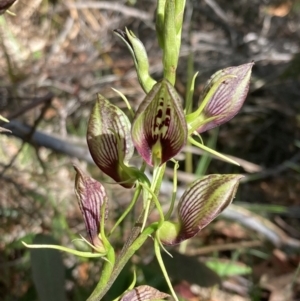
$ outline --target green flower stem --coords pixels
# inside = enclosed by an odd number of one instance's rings
[[[96,287],[90,296],[87,300],[88,301],[93,301],[100,300],[103,295],[100,294],[104,291],[108,291],[106,289],[108,280],[111,278],[111,275],[113,271],[115,262],[115,253],[113,248],[110,248],[107,253],[107,257],[106,255],[107,260],[103,264],[103,268],[101,273],[101,277]]]
[[[159,241],[159,237],[155,237],[154,242],[154,248],[157,259],[163,274],[168,285],[171,293],[175,301],[179,301],[174,290],[169,277],[166,269],[161,255]]]
[[[206,173],[210,163],[212,159],[212,158],[207,152],[202,155],[200,160],[197,165],[195,172],[196,175],[199,176],[204,176]],[[211,134],[209,138],[206,143],[206,146],[213,149],[216,149],[216,145],[219,131],[219,128],[215,128],[210,131]]]
[[[224,160],[225,161],[235,165],[240,166],[240,164],[226,156],[208,147],[203,144],[200,143],[193,138],[191,137],[189,137],[188,140],[190,143],[211,154],[214,156],[218,157]]]
[[[194,59],[192,51],[189,55],[188,60],[188,71],[187,69],[188,77],[187,89],[185,100],[185,111],[186,115],[191,113],[193,111],[192,110],[194,91],[195,80],[198,74],[198,72],[194,74]],[[193,173],[193,156],[192,152],[186,152],[185,159],[185,171],[188,173]],[[187,145],[188,148],[190,146],[190,142],[188,140]]]
[[[135,240],[127,250],[123,253],[121,258],[119,257],[114,267],[108,262],[105,262],[101,278],[98,284],[92,294],[86,301],[97,301],[101,300],[104,295],[105,295],[112,285],[128,261],[143,244],[146,240],[153,232],[157,230],[157,223],[154,223],[145,229]],[[108,261],[109,259],[107,255]]]
[[[164,216],[162,208],[159,202],[157,197],[154,193],[150,188],[143,184],[141,184],[143,187],[143,189],[146,189],[151,197],[151,199],[149,196],[149,200],[151,200],[152,199],[158,211],[160,217],[159,221],[159,225],[158,228],[161,226],[164,221]],[[146,216],[148,211],[149,213],[149,210],[144,212]],[[143,229],[145,225],[143,223],[142,228]]]
[[[129,205],[121,216],[111,230],[108,235],[108,237],[110,236],[119,225],[124,219],[130,211],[131,211],[139,197],[142,189],[142,187],[140,184],[135,191],[134,195]]]
[[[175,203],[177,192],[177,170],[179,167],[178,161],[175,161],[173,177],[173,187],[172,198],[171,202],[170,207],[166,215],[165,216],[165,220],[169,220],[173,211]]]
[[[164,26],[164,40],[163,57],[164,73],[164,77],[173,85],[175,84],[176,76],[176,71],[178,62],[179,54],[179,48],[177,44],[175,18],[175,0],[168,0],[165,5]]]
[[[159,191],[161,184],[166,165],[167,164],[163,164],[163,165],[158,167],[154,167],[153,176],[153,181],[152,181],[150,189],[152,193],[150,193],[147,200],[146,199],[145,212],[141,230],[142,232],[144,228],[149,214],[153,208],[153,203],[154,205],[152,194],[157,195]],[[159,210],[159,207],[158,210],[160,211],[162,211],[162,209]]]

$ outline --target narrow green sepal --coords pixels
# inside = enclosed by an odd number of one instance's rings
[[[189,142],[194,145],[207,152],[212,155],[212,156],[217,157],[224,161],[235,165],[240,166],[240,164],[234,160],[228,157],[227,156],[220,153],[215,150],[204,145],[204,144],[197,141],[192,137],[190,136],[188,139]],[[195,134],[199,135],[198,133]]]
[[[45,244],[39,245],[31,245],[24,242],[22,242],[23,245],[28,248],[33,249],[41,249],[43,248],[54,249],[62,251],[78,256],[88,258],[96,258],[103,257],[107,254],[105,253],[99,253],[85,252],[79,251],[69,248],[57,245],[49,245]]]

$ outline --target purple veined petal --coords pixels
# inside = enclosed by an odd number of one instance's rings
[[[232,202],[238,187],[240,179],[244,177],[241,175],[235,175],[233,174],[225,175],[211,174],[213,175],[208,175],[199,180],[195,181],[184,193],[179,201],[178,209],[179,223],[181,227],[179,235],[173,244],[175,244],[194,236],[202,229],[206,226],[213,220]]]
[[[103,247],[102,243],[98,235],[100,233],[101,215],[101,207],[105,204],[105,212],[104,217],[106,221],[108,213],[107,204],[107,196],[104,188],[102,184],[91,177],[83,173],[78,166],[74,165],[74,168],[76,172],[75,185],[75,191],[80,209],[84,219],[86,229],[90,242],[96,247]]]
[[[248,93],[250,83],[251,71],[254,64],[253,62],[234,67],[229,67],[219,71],[212,75],[205,86],[204,90],[201,97],[200,105],[211,92],[210,98],[201,113],[193,120],[191,120],[191,116],[195,117],[193,113],[186,117],[190,126],[198,132],[201,133],[225,123],[234,117],[240,110],[245,100]]]
[[[125,113],[98,93],[98,99],[93,109],[88,123],[87,138],[88,146],[92,157],[98,167],[106,174],[112,178],[117,182],[120,182],[122,186],[129,188],[133,186],[133,181],[125,182],[129,180],[129,176],[127,177],[120,167],[121,163],[127,166],[129,159],[133,156],[134,148],[131,138],[131,132],[130,134],[131,125],[129,120]]]
[[[162,292],[161,292],[154,288],[150,286],[146,285],[141,285],[125,293],[120,300],[121,301],[147,301],[164,299],[171,296],[167,294]]]
[[[135,116],[132,126],[132,140],[139,153],[147,163],[152,166],[157,162],[161,165],[176,155],[182,148],[185,144],[187,139],[187,125],[185,119],[183,110],[181,105],[181,101],[174,87],[165,79],[154,85],[152,89],[142,102]]]

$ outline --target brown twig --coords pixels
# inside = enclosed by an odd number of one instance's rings
[[[7,165],[5,166],[0,175],[0,177],[4,175],[7,170],[12,166],[23,149],[26,143],[30,140],[36,129],[38,125],[43,119],[45,114],[51,103],[53,95],[51,98],[49,97],[45,100],[46,99],[42,100],[45,102],[43,107],[38,118],[35,120],[34,124],[30,130],[25,137],[24,136],[23,142],[19,150],[13,157]],[[43,167],[45,169],[42,162],[39,157],[38,155],[37,157],[39,161]],[[23,112],[21,113],[24,113],[24,109]]]
[[[34,98],[30,103],[23,107],[10,114],[7,118],[9,120],[11,120],[23,115],[23,114],[32,109],[36,107],[41,104],[51,101],[54,96],[54,94],[50,92],[45,95],[45,96]]]

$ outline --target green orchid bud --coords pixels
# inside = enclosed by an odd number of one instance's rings
[[[211,222],[232,202],[238,187],[240,179],[244,176],[240,175],[225,175],[211,174],[213,175],[208,175],[199,180],[195,181],[183,194],[179,201],[178,208],[178,214],[179,220],[176,224],[175,222],[165,221],[158,231],[158,235],[161,242],[167,245],[173,245],[181,242],[194,236]]]
[[[186,120],[188,124],[189,134],[191,134],[195,131],[201,133],[225,123],[234,117],[240,110],[246,98],[249,89],[251,73],[252,68],[254,64],[253,62],[235,67],[226,68],[217,72],[210,78],[205,87],[203,92],[198,110],[186,116]]]
[[[146,285],[141,285],[127,292],[121,297],[120,301],[148,301],[161,300],[171,296],[167,294],[162,292],[161,292],[154,288],[150,286]]]
[[[174,87],[165,79],[163,79],[155,85],[140,105],[133,121],[132,128],[132,136],[133,142],[138,152],[149,165],[161,165],[175,156],[182,148],[185,144],[187,139],[187,125],[185,119],[183,110],[181,105],[181,101]]]
[[[74,169],[76,170],[75,187],[75,193],[77,197],[79,206],[83,216],[88,236],[91,243],[99,253],[105,253],[105,248],[101,239],[99,236],[100,232],[101,218],[107,219],[108,212],[107,205],[107,196],[104,188],[101,183],[97,181],[89,176],[83,173],[78,166],[74,165]],[[101,217],[101,209],[104,205],[105,207],[104,213]]]
[[[137,173],[139,172],[136,168],[128,166],[129,159],[133,156],[134,148],[130,133],[131,125],[129,120],[125,113],[106,99],[102,95],[98,94],[98,98],[92,112],[88,123],[87,138],[88,146],[92,157],[99,169],[112,178],[121,185],[126,188],[130,188],[134,185],[137,178]]]
[[[146,93],[148,93],[156,82],[149,74],[149,64],[147,54],[143,44],[133,33],[126,28],[125,31],[118,29],[113,31],[125,42],[133,58],[138,77],[141,86]]]

